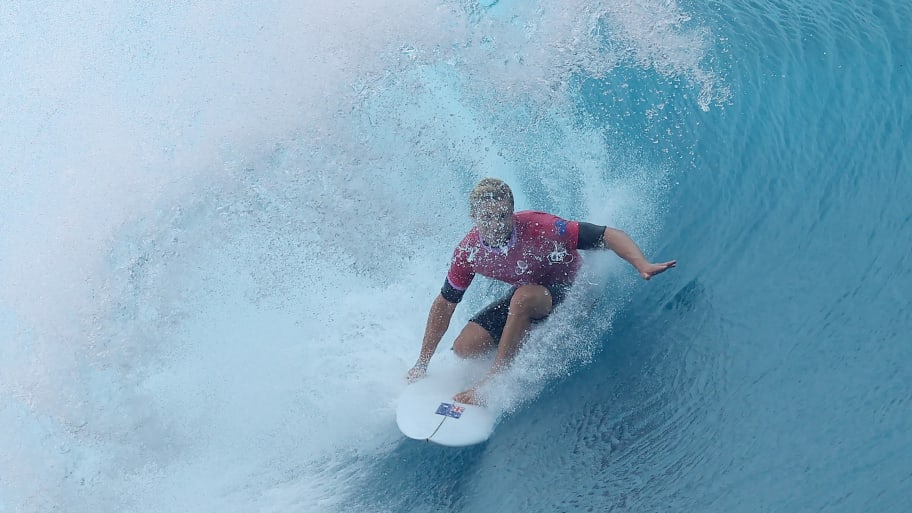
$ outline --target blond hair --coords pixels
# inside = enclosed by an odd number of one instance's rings
[[[504,181],[494,178],[483,178],[470,193],[470,212],[475,212],[482,202],[508,200],[512,210],[514,203],[514,199],[510,188]]]

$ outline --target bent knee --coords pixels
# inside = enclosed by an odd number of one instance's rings
[[[458,356],[462,358],[467,358],[471,356],[472,352],[468,344],[464,341],[458,338],[454,342],[452,348],[453,352]]]
[[[510,302],[510,313],[525,313],[534,317],[543,317],[550,313],[552,306],[552,300],[550,291],[546,287],[539,285],[523,285],[516,290]]]
[[[473,322],[469,322],[454,342],[452,349],[456,355],[462,358],[470,358],[479,356],[484,354],[495,346],[493,338],[489,332],[481,326]]]

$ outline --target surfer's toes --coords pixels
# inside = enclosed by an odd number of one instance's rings
[[[454,400],[460,403],[476,405],[480,405],[481,403],[476,396],[475,390],[471,389],[460,393],[454,396]]]

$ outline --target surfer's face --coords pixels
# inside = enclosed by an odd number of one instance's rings
[[[485,243],[492,246],[503,246],[507,244],[512,234],[513,228],[513,211],[511,202],[507,200],[496,201],[496,200],[479,202],[472,210],[471,217]]]

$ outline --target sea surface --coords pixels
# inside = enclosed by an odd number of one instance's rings
[[[509,512],[908,512],[912,504],[912,3],[905,0],[638,1],[438,0],[371,1],[163,2],[74,1],[0,3],[0,513]],[[395,403],[418,352],[429,305],[440,289],[453,247],[469,228],[467,193],[486,175],[510,182],[519,207],[625,229],[653,261],[678,260],[678,267],[647,282],[610,252],[586,252],[583,276],[564,305],[532,334],[512,367],[487,392],[504,414],[489,442],[461,450],[404,439],[395,426]],[[463,323],[502,288],[479,278],[460,306],[439,351],[444,354]]]

